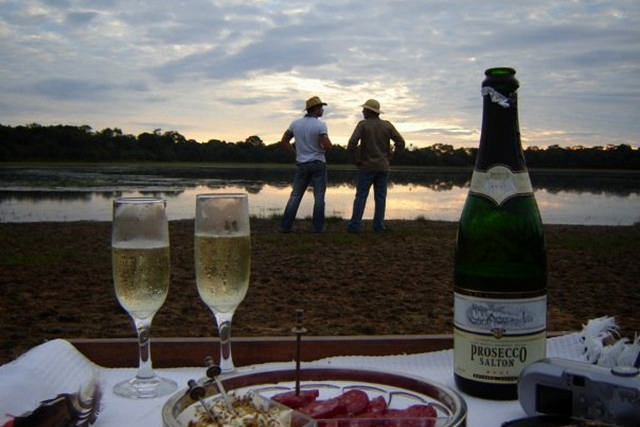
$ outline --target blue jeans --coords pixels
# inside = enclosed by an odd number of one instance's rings
[[[296,172],[294,176],[291,193],[285,209],[281,223],[281,230],[290,232],[303,196],[310,183],[313,187],[314,200],[313,211],[313,219],[312,219],[314,231],[319,232],[324,231],[325,213],[325,196],[328,178],[326,164],[321,161],[313,161],[304,163],[298,163]]]
[[[375,204],[373,222],[373,227],[375,231],[382,231],[385,229],[384,222],[386,203],[387,185],[389,173],[382,171],[376,172],[359,170],[357,180],[356,195],[354,200],[352,216],[348,224],[348,231],[360,231],[362,219],[369,191],[373,184],[374,190],[374,202]]]

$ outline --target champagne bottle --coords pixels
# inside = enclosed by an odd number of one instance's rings
[[[547,272],[545,243],[542,222],[532,188],[521,145],[517,109],[517,91],[519,84],[512,68],[493,68],[486,70],[482,85],[483,117],[479,148],[468,194],[459,221],[455,251],[454,272],[454,374],[456,385],[462,392],[487,399],[508,400],[517,399],[517,379],[523,367],[546,356],[546,288]]]

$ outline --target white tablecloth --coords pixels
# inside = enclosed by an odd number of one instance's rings
[[[168,397],[144,400],[128,400],[114,395],[111,391],[115,383],[135,375],[136,368],[118,369],[100,367],[86,358],[66,340],[53,340],[32,349],[17,359],[0,367],[0,425],[8,419],[7,414],[18,415],[33,409],[43,400],[51,398],[62,392],[75,392],[95,374],[104,392],[101,412],[94,426],[143,427],[162,426],[161,409]],[[369,368],[421,376],[430,381],[439,383],[455,389],[453,378],[453,354],[451,350],[430,353],[376,357],[349,356],[333,357],[312,362],[312,365]],[[479,399],[462,394],[468,406],[467,425],[471,427],[484,427],[499,426],[505,421],[526,416],[518,401],[499,402]],[[583,347],[577,333],[548,339],[547,356],[582,360]],[[202,377],[203,367],[186,367],[188,368],[156,369],[157,374],[174,379],[182,389],[189,379]],[[291,362],[239,368],[249,370],[267,366],[281,366],[291,368]]]

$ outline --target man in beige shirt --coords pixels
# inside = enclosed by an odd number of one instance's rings
[[[373,227],[376,232],[385,231],[384,220],[386,204],[387,185],[390,167],[390,162],[394,155],[404,149],[405,145],[404,139],[390,122],[379,118],[381,113],[379,102],[374,99],[370,99],[362,105],[364,119],[358,123],[349,140],[347,148],[359,170],[357,180],[357,185],[353,208],[352,216],[348,224],[348,231],[358,233],[361,229],[361,223],[369,191],[373,184],[374,190],[374,201],[375,205],[373,223]],[[395,143],[391,149],[391,141]]]

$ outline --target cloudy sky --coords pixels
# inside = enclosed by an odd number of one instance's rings
[[[485,68],[509,65],[517,70],[521,130],[524,146],[629,144],[640,146],[640,2],[636,0],[454,0],[432,1],[406,0],[326,0],[0,0],[0,124],[14,126],[28,123],[90,125],[95,131],[117,127],[127,134],[173,130],[198,141],[217,139],[235,142],[257,134],[268,144],[278,140],[291,120],[301,115],[305,99],[316,94],[329,104],[324,113],[332,142],[344,145],[361,115],[359,106],[370,97],[382,103],[383,117],[393,122],[409,143],[416,147],[442,143],[458,146],[477,146],[481,114],[480,86]]]

